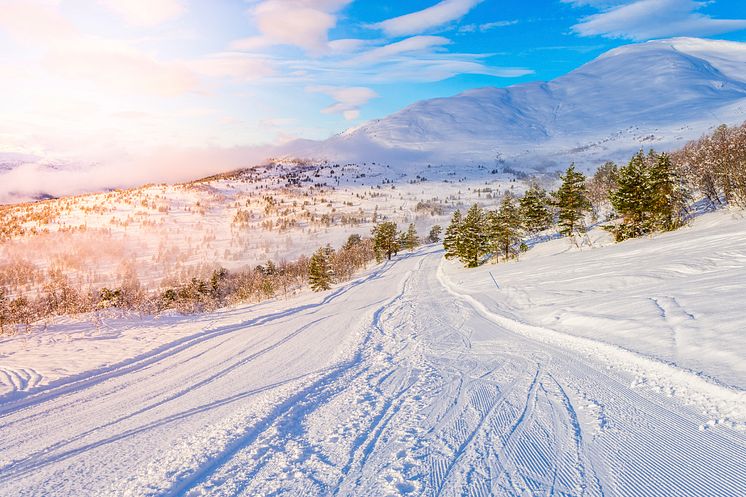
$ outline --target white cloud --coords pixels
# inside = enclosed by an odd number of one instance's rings
[[[328,47],[331,52],[338,54],[353,53],[370,44],[371,40],[355,39],[336,39],[338,40],[333,40],[328,43]]]
[[[441,57],[432,56],[427,58],[407,59],[393,63],[382,69],[372,76],[372,82],[383,83],[394,81],[433,82],[444,80],[460,74],[473,74],[504,78],[511,78],[525,76],[533,73],[533,71],[525,68],[503,67],[497,67],[485,65],[478,56],[469,58],[462,54],[445,54]]]
[[[638,41],[673,36],[706,36],[746,29],[746,19],[716,19],[697,12],[707,4],[693,0],[636,0],[628,3],[610,8],[600,13],[586,17],[573,27],[573,31],[582,36],[602,36],[612,38],[624,38]],[[593,1],[593,6],[600,3]],[[586,5],[592,2],[581,2]]]
[[[261,38],[253,37],[243,41],[243,45],[250,44],[257,45],[263,43],[270,45],[290,45],[299,47],[312,54],[319,54],[327,51],[329,42],[328,33],[336,24],[338,11],[351,2],[351,0],[263,0],[251,9],[250,13],[257,27],[261,34]]]
[[[388,36],[404,36],[422,33],[429,30],[459,19],[465,15],[478,4],[483,0],[443,0],[437,4],[423,10],[386,20],[372,25],[373,27],[383,30]]]
[[[40,194],[68,195],[92,191],[101,191],[111,188],[138,186],[150,182],[170,182],[185,181],[245,166],[266,158],[268,147],[186,147],[164,147],[127,155],[126,151],[111,151],[105,158],[106,162],[91,166],[68,166],[63,168],[49,167],[57,162],[45,160],[28,161],[7,172],[0,171],[0,203],[25,201]]]
[[[0,17],[0,30],[6,33],[23,48],[34,47],[40,49],[43,54],[40,61],[42,66],[50,72],[68,79],[83,81],[95,84],[98,91],[108,91],[151,94],[163,96],[180,95],[197,89],[197,81],[193,73],[182,64],[160,60],[149,54],[140,51],[125,42],[86,35],[78,30],[63,16],[52,2],[10,1],[5,3],[3,13]]]
[[[262,36],[252,36],[232,41],[229,46],[230,50],[248,51],[252,52],[272,46],[272,41]]]
[[[6,33],[17,42],[38,45],[49,45],[61,40],[67,40],[80,36],[74,26],[55,9],[50,4],[30,1],[6,1],[1,5],[0,29]]]
[[[629,0],[560,0],[564,3],[568,3],[571,4],[575,7],[582,7],[587,6],[594,7],[600,9],[604,9],[616,6],[623,4]]]
[[[181,64],[161,61],[142,53],[124,47],[82,44],[72,44],[61,48],[52,49],[44,56],[43,65],[50,71],[67,79],[80,80],[95,84],[99,90],[105,90],[119,93],[148,94],[162,96],[175,96],[198,90],[198,82],[191,70]]]
[[[240,82],[248,82],[260,80],[270,76],[274,75],[275,71],[270,61],[266,59],[241,53],[230,52],[214,54],[193,61],[188,64],[191,69],[202,75],[214,78],[225,78]]]
[[[149,27],[155,26],[178,17],[186,12],[186,8],[180,0],[98,0],[99,4],[107,8],[119,16],[131,25]]]
[[[398,55],[406,53],[419,52],[447,45],[451,43],[449,39],[437,36],[414,36],[400,41],[379,47],[370,50],[362,53],[351,60],[352,63],[367,63],[390,59]]]
[[[361,106],[378,96],[376,92],[369,88],[363,87],[344,87],[319,86],[307,88],[309,92],[326,94],[336,101],[336,102],[320,111],[325,114],[342,114],[346,120],[353,120],[358,118],[360,114],[359,110]]]
[[[480,24],[469,24],[459,27],[458,31],[462,33],[485,32],[489,31],[496,28],[510,26],[518,24],[519,20],[503,20],[501,21],[497,21]]]

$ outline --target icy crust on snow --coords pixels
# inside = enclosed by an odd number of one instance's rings
[[[473,300],[480,309],[502,325],[532,337],[565,347],[590,357],[597,357],[634,375],[633,388],[646,387],[677,398],[698,408],[711,419],[702,428],[723,423],[746,430],[746,315],[739,304],[746,292],[746,220],[741,212],[723,211],[702,216],[686,228],[649,239],[630,240],[620,244],[611,244],[604,234],[594,233],[596,248],[572,246],[567,239],[557,239],[538,246],[518,262],[489,264],[473,270],[464,269],[452,262],[444,262],[439,271],[444,284],[457,295]]]
[[[356,160],[365,157],[402,163],[425,162],[463,164],[474,162],[491,162],[497,158],[519,167],[536,170],[564,166],[570,161],[596,166],[606,160],[622,160],[641,147],[655,147],[662,150],[676,148],[721,124],[741,124],[746,116],[746,43],[690,38],[674,38],[624,46],[610,51],[569,73],[548,82],[534,82],[502,88],[480,88],[451,97],[421,101],[382,119],[371,121],[323,142],[297,142],[288,149],[297,155]]]

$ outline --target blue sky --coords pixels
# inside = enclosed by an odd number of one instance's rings
[[[0,153],[92,164],[139,164],[144,174],[154,164],[163,169],[190,161],[210,161],[228,164],[244,160],[241,149],[299,138],[321,139],[370,119],[382,117],[420,99],[452,95],[473,87],[509,85],[534,80],[547,80],[562,75],[615,46],[671,36],[700,36],[746,42],[746,8],[740,0],[407,0],[0,0],[0,87],[5,99],[0,114]]]

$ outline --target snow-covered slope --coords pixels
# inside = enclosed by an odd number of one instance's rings
[[[267,302],[195,318],[167,318],[157,322],[106,323],[100,330],[66,327],[46,331],[47,340],[21,336],[0,342],[0,449],[0,497],[49,496],[380,496],[403,495],[438,496],[737,496],[746,495],[746,415],[744,317],[739,307],[746,283],[744,275],[746,220],[720,212],[699,219],[692,227],[657,237],[579,252],[557,241],[535,249],[525,261],[466,270],[443,262],[440,248],[429,246],[377,266],[355,281],[322,294],[306,294],[288,302]]]
[[[664,149],[676,147],[719,124],[734,124],[746,121],[746,44],[693,38],[675,38],[625,46],[610,51],[574,71],[549,82],[536,82],[503,88],[482,88],[451,97],[418,102],[392,115],[348,131],[321,144],[296,144],[298,150],[309,155],[395,160],[399,156],[404,160],[463,163],[474,161],[492,161],[498,156],[510,163],[536,169],[553,165],[565,166],[571,160],[595,165],[602,160],[623,158],[643,145]]]

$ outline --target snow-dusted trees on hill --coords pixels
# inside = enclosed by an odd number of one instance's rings
[[[313,291],[319,291],[330,290],[333,279],[333,272],[330,259],[333,251],[330,246],[319,248],[310,259],[309,268],[309,285]]]
[[[164,282],[163,287],[145,289],[134,272],[123,271],[121,285],[113,288],[106,287],[98,290],[83,290],[74,285],[60,271],[51,271],[42,293],[33,298],[20,295],[12,296],[0,286],[0,334],[12,334],[20,327],[28,327],[32,323],[59,315],[90,313],[94,316],[116,310],[152,314],[169,310],[187,313],[205,312],[231,304],[254,302],[278,296],[284,296],[308,284],[315,291],[328,290],[332,283],[347,281],[374,258],[373,241],[353,234],[340,249],[336,250],[329,246],[319,249],[311,258],[301,257],[294,261],[268,262],[255,267],[232,271],[219,267],[204,274],[195,273],[185,279]]]
[[[689,198],[688,189],[667,154],[657,154],[652,150],[646,157],[641,151],[632,158],[628,164],[620,169],[616,181],[616,188],[609,193],[610,202],[621,219],[608,228],[618,241],[654,232],[675,229],[682,225],[686,212]]]
[[[389,221],[385,221],[376,225],[372,231],[373,241],[376,258],[379,262],[385,259],[390,260],[392,256],[396,254],[401,249],[397,235],[397,227],[396,223]]]
[[[403,232],[401,238],[401,243],[402,247],[410,251],[410,252],[414,250],[419,246],[420,242],[419,237],[417,233],[416,228],[414,224],[410,223],[406,232]]]
[[[516,256],[525,231],[524,228],[525,221],[513,197],[510,193],[506,193],[503,197],[502,201],[498,210],[489,212],[487,216],[487,234],[491,253],[498,257],[501,255],[506,259]]]
[[[491,254],[496,258],[502,257],[508,259],[517,255],[524,231],[520,211],[513,198],[510,194],[506,194],[499,209],[495,211],[485,211],[478,204],[474,204],[463,218],[459,210],[455,212],[444,238],[445,258],[457,258],[467,267],[477,267],[486,255]]]
[[[590,210],[591,205],[588,199],[585,183],[586,179],[582,173],[576,170],[573,163],[562,176],[562,184],[554,195],[554,203],[558,210],[558,220],[559,232],[566,236],[573,236],[578,233],[584,231],[585,227],[583,222],[586,212]]]
[[[548,228],[552,225],[553,217],[550,207],[550,203],[549,198],[545,190],[539,186],[536,182],[532,182],[526,192],[519,200],[520,215],[522,219],[524,228],[528,233],[535,234]]]
[[[705,196],[715,206],[730,203],[746,209],[746,122],[740,126],[730,127],[723,125],[710,135],[689,143],[681,150],[672,155],[672,161],[676,165],[688,184],[695,188]]]
[[[609,199],[610,193],[617,188],[617,183],[619,171],[618,167],[614,162],[608,161],[599,167],[591,178],[586,181],[586,185],[588,200],[590,201],[593,221],[604,220],[605,216],[611,215],[612,208]]]

